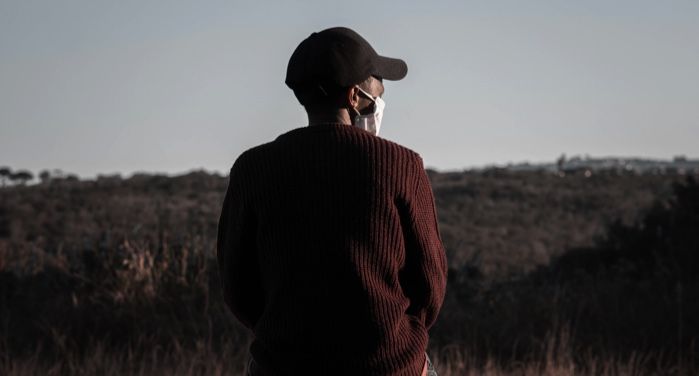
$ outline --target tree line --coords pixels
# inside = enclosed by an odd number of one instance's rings
[[[35,180],[35,176],[30,170],[23,169],[14,170],[8,166],[0,167],[0,184],[3,188],[9,185],[18,185],[23,186]],[[40,171],[37,177],[42,184],[55,180],[78,181],[79,177],[74,174],[67,174],[59,169],[50,170],[46,169]]]

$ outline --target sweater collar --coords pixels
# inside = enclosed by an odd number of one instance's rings
[[[369,134],[369,133],[362,129],[348,124],[336,122],[329,122],[325,123],[320,123],[313,125],[308,125],[292,129],[278,136],[277,138],[295,134],[306,133],[311,133],[331,131],[340,131],[359,132]]]

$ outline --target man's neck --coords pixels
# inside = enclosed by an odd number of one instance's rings
[[[337,110],[323,111],[316,111],[307,113],[308,116],[309,126],[313,126],[322,124],[333,123],[339,123],[344,124],[351,125],[351,121],[348,113],[346,109],[335,109]]]

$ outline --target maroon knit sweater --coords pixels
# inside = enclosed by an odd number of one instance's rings
[[[421,375],[428,341],[428,331],[437,318],[446,290],[447,262],[439,230],[431,185],[419,154],[405,147],[352,126],[336,123],[293,128],[272,141],[246,150],[234,162],[219,222],[217,252],[225,301],[238,320],[253,331],[255,337],[249,350],[263,375]]]

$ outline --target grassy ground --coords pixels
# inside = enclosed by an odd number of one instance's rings
[[[64,357],[50,360],[36,354],[18,359],[6,358],[0,363],[0,373],[9,376],[32,375],[155,375],[245,375],[247,355],[243,347],[236,347],[229,343],[217,348],[204,345],[191,349],[174,346],[168,349],[153,347],[143,353],[127,349],[116,351],[99,342],[90,345],[90,350],[79,357],[73,352]],[[485,375],[489,376],[520,375],[640,375],[644,374],[665,375],[696,375],[699,371],[694,361],[684,364],[678,359],[662,359],[661,354],[645,353],[633,353],[623,359],[612,355],[602,356],[580,353],[575,357],[569,343],[561,342],[567,336],[564,332],[552,336],[541,353],[529,355],[527,360],[498,360],[494,357],[473,356],[467,349],[454,345],[430,351],[430,357],[439,375],[448,376]]]
[[[595,182],[581,176],[565,182],[554,176],[521,173],[508,175],[466,174],[459,176],[431,174],[450,264],[447,296],[437,324],[432,328],[428,352],[440,375],[572,375],[699,374],[696,343],[699,335],[699,244],[695,229],[699,227],[699,188],[695,182],[644,176],[601,177]],[[251,336],[223,306],[214,254],[214,232],[226,179],[208,176],[191,176],[184,178],[149,178],[140,176],[128,181],[80,182],[32,187],[11,187],[0,190],[0,375],[49,374],[243,374]]]

